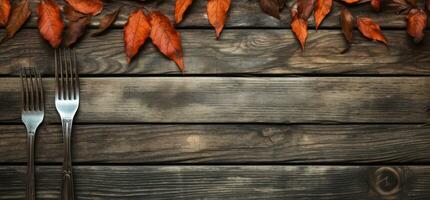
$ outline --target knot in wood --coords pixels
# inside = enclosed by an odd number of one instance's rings
[[[391,196],[396,194],[400,192],[401,186],[401,178],[398,170],[395,169],[391,167],[380,167],[374,172],[373,177],[373,186],[376,192],[384,196]]]

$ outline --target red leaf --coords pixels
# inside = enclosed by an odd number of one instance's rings
[[[259,0],[259,4],[261,9],[267,14],[278,19],[280,19],[280,10],[281,8],[280,3],[283,3],[278,0]]]
[[[314,0],[297,0],[298,14],[300,18],[307,20],[310,16],[312,12],[313,8]]]
[[[304,50],[307,37],[307,20],[303,19],[304,18],[299,17],[297,10],[293,7],[291,10],[291,15],[292,19],[291,24],[292,31],[297,39],[300,43],[302,50]]]
[[[177,24],[181,22],[183,18],[183,16],[185,12],[189,7],[192,3],[192,0],[176,0],[175,11],[175,21]]]
[[[426,27],[427,23],[427,15],[425,11],[419,8],[415,8],[410,10],[408,15],[407,18],[407,31],[409,35],[413,37],[415,42],[418,43],[423,39],[424,35],[424,31]]]
[[[372,21],[370,18],[364,17],[357,17],[357,25],[359,29],[360,32],[367,38],[371,39],[375,41],[379,41],[385,44],[386,45],[388,45],[385,37],[381,32],[380,26]]]
[[[151,30],[150,37],[154,45],[165,55],[175,62],[180,70],[183,72],[185,68],[183,60],[183,52],[181,44],[180,35],[175,29],[167,17],[160,12],[156,11],[149,14],[150,22],[152,28]]]
[[[374,11],[379,12],[381,8],[381,0],[371,0],[371,5]]]
[[[31,15],[31,9],[30,9],[28,0],[24,0],[20,2],[20,3],[13,7],[9,20],[6,26],[6,32],[2,39],[0,43],[2,43],[13,37],[16,33],[22,26],[27,20]]]
[[[124,31],[124,40],[125,50],[127,57],[127,62],[130,63],[132,58],[133,57],[137,54],[140,48],[145,42],[149,35],[151,31],[151,27],[149,21],[149,20],[141,9],[130,14],[127,23],[125,24]]]
[[[227,13],[229,9],[231,1],[232,0],[208,0],[207,9],[208,18],[211,25],[215,28],[216,32],[216,38],[219,39],[227,18]]]
[[[84,14],[87,14],[95,16],[96,15],[100,13],[103,9],[103,4],[101,0],[66,0],[75,10]]]
[[[314,13],[316,28],[317,29],[326,16],[326,15],[330,13],[332,6],[333,0],[317,0],[316,3]]]
[[[113,12],[105,16],[101,19],[99,23],[99,27],[92,35],[92,36],[96,36],[99,35],[109,28],[117,18],[120,12],[121,8],[121,7],[119,8]]]
[[[11,5],[9,0],[0,0],[0,27],[6,26],[6,25],[8,21],[11,9]]]
[[[86,27],[91,21],[91,16],[87,16],[82,18],[74,22],[69,23],[66,30],[65,36],[64,43],[66,46],[70,46],[77,42],[85,33],[86,31]]]
[[[38,25],[39,31],[42,37],[49,42],[52,47],[54,48],[58,47],[61,42],[62,38],[61,39],[64,26],[64,24],[62,20],[61,13],[59,6],[52,0],[42,0],[38,7],[38,12],[39,18]]]

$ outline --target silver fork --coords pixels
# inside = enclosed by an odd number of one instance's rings
[[[55,50],[55,78],[56,82],[55,105],[58,112],[61,118],[63,133],[64,150],[63,173],[63,178],[61,196],[63,200],[74,200],[74,193],[72,169],[71,148],[71,138],[73,119],[79,107],[79,81],[76,60],[76,53],[74,50],[66,48],[67,49],[61,49]]]
[[[35,200],[35,175],[34,160],[35,140],[36,132],[38,127],[42,122],[44,118],[44,104],[43,89],[42,85],[41,76],[34,67],[29,68],[22,68],[20,76],[22,84],[22,111],[21,116],[23,124],[24,123],[27,130],[27,167],[26,200]]]

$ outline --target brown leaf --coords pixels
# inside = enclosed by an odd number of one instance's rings
[[[287,0],[278,0],[280,8],[280,12],[286,5]]]
[[[407,18],[407,31],[409,35],[413,37],[415,42],[418,43],[423,39],[424,35],[424,31],[426,27],[427,23],[427,15],[425,11],[419,8],[415,8],[410,10],[408,15]]]
[[[310,16],[312,12],[314,3],[314,0],[297,0],[298,14],[300,18],[307,20]]]
[[[87,16],[82,18],[74,22],[69,23],[66,30],[65,35],[64,44],[69,47],[70,46],[74,44],[85,34],[87,25],[91,22],[91,16]]]
[[[94,37],[99,35],[109,28],[117,18],[120,12],[121,8],[121,7],[119,8],[113,12],[109,14],[108,14],[101,19],[99,23],[99,28],[91,35]]]
[[[356,19],[359,30],[365,37],[371,39],[375,41],[379,41],[385,44],[386,45],[388,45],[387,41],[385,37],[382,33],[379,25],[373,22],[370,18],[364,17],[357,17]]]
[[[430,13],[430,0],[426,0],[425,5],[425,6],[428,12],[429,11]]]
[[[20,2],[20,3],[13,7],[13,8],[10,15],[9,20],[6,26],[6,30],[5,34],[0,42],[1,43],[2,43],[13,37],[16,33],[22,26],[27,20],[31,15],[31,9],[30,9],[28,0],[24,0]]]
[[[183,60],[183,52],[181,44],[180,34],[178,33],[170,22],[168,18],[160,12],[156,11],[149,14],[150,22],[152,28],[151,30],[150,37],[153,43],[164,55],[168,57],[176,63],[180,71],[184,72],[185,68]]]
[[[66,19],[73,22],[77,21],[82,18],[86,17],[86,15],[81,13],[77,11],[72,7],[70,5],[66,5],[64,8],[64,12]]]
[[[189,7],[192,3],[192,0],[176,0],[175,9],[175,21],[177,24],[181,22],[183,18],[183,16],[185,12]]]
[[[41,35],[44,39],[48,41],[53,48],[57,48],[60,44],[62,39],[62,34],[64,26],[61,15],[61,11],[58,5],[52,0],[42,0],[38,7],[38,12],[39,17],[38,24],[39,31]]]
[[[127,62],[130,63],[132,58],[137,54],[140,48],[145,42],[149,35],[151,31],[151,26],[148,19],[142,10],[137,10],[129,15],[128,21],[125,25],[124,30],[124,40],[125,50],[127,57]]]
[[[381,9],[381,0],[371,0],[371,5],[374,11],[379,12]]]
[[[304,50],[307,37],[307,20],[303,19],[304,18],[299,17],[298,12],[296,9],[297,8],[292,8],[291,11],[292,20],[291,23],[291,27],[292,31],[297,39],[300,43],[302,50]]]
[[[332,6],[333,0],[316,0],[315,10],[314,11],[314,15],[316,27],[317,30],[319,26],[323,20],[326,16],[326,15],[330,13]]]
[[[216,32],[216,37],[218,40],[220,36],[227,18],[227,13],[229,9],[231,1],[232,0],[208,0],[207,9],[208,19],[211,25],[215,28]]]
[[[96,15],[100,13],[103,9],[103,2],[100,0],[66,0],[67,3],[71,6],[77,11],[81,13],[95,16]]]
[[[345,7],[343,7],[341,11],[340,20],[343,34],[344,34],[346,41],[350,44],[352,43],[353,39],[354,20],[354,18],[349,10]]]
[[[280,19],[280,14],[279,16],[280,10],[280,1],[278,0],[259,0],[259,4],[261,9],[267,14],[273,17]]]
[[[7,22],[8,22],[11,9],[11,5],[9,0],[0,0],[0,27],[6,26]]]

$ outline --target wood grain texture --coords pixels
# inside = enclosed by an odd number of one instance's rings
[[[75,187],[77,199],[125,199],[129,200],[146,199],[255,199],[319,199],[328,200],[347,199],[362,200],[398,199],[407,200],[428,199],[430,195],[430,168],[426,166],[383,167],[351,166],[311,166],[304,166],[84,166],[74,167]],[[23,199],[25,166],[0,166],[0,199],[14,200]],[[61,166],[38,166],[37,171],[37,191],[38,199],[58,199],[60,188]]]
[[[290,28],[290,14],[287,6],[281,13],[281,21],[264,13],[259,6],[258,1],[252,0],[236,0],[232,1],[228,19],[226,23],[226,28],[249,27],[274,28]],[[382,28],[406,28],[406,15],[401,14],[397,14],[397,9],[385,6],[380,13],[373,12],[370,3],[360,5],[350,6],[349,7],[355,16],[369,16],[382,26]],[[207,0],[195,0],[184,18],[183,22],[177,25],[178,27],[205,28],[210,28],[206,12]],[[175,4],[173,0],[166,0],[164,1],[149,1],[145,3],[145,7],[149,10],[159,10],[168,16],[174,22],[174,8]],[[321,29],[339,27],[340,4],[335,2],[333,6],[333,11],[329,14],[320,27]],[[114,23],[114,27],[122,28],[127,20],[128,14],[137,8],[131,6],[127,6],[122,9],[117,21]],[[111,3],[106,3],[104,12],[95,18],[91,24],[94,27],[98,26],[99,19],[104,15],[119,7],[123,1],[116,0]],[[26,27],[36,27],[37,21],[36,15],[33,15]],[[314,19],[312,16],[309,20],[309,25],[314,28]],[[33,9],[37,6],[38,0],[31,0]],[[128,0],[127,5],[138,5],[129,1]],[[65,2],[58,0],[59,5]]]
[[[321,30],[317,33],[311,30],[306,49],[303,53],[290,30],[248,30],[232,29],[223,31],[223,39],[218,41],[212,39],[214,34],[212,30],[181,30],[182,42],[187,75],[194,74],[244,74],[248,75],[263,74],[355,74],[430,75],[430,69],[430,37],[425,37],[420,45],[414,44],[405,31],[386,31],[385,34],[390,42],[390,46],[388,49],[383,45],[363,39],[358,32],[354,32],[355,41],[348,53],[340,54],[346,47],[342,34],[339,30]],[[123,32],[119,30],[114,30],[105,35],[97,38],[88,37],[83,39],[76,47],[79,60],[81,74],[92,75],[141,75],[180,74],[174,62],[170,61],[148,42],[130,65],[126,63],[122,36]],[[0,75],[18,75],[20,67],[27,66],[29,62],[37,66],[43,73],[53,75],[53,50],[40,37],[37,30],[21,30],[16,37],[0,46]]]
[[[323,123],[428,123],[430,118],[430,77],[299,77],[275,78],[269,77],[259,78],[213,77],[136,77],[132,78],[81,78],[80,110],[78,112],[76,122],[81,123],[129,123],[133,122],[160,123]],[[20,122],[20,78],[0,78],[0,123]],[[54,83],[52,78],[44,78],[46,106],[45,121],[49,123],[59,122],[54,106]]]
[[[430,162],[430,126],[405,125],[251,125],[76,125],[73,131],[73,162],[79,163],[201,163],[245,164],[253,163],[328,163],[332,164],[347,163],[396,163],[421,164]],[[23,125],[2,125],[0,133],[0,163],[26,163],[26,140],[25,129]],[[44,125],[38,130],[36,148],[36,161],[40,163],[61,163],[63,158],[63,147],[61,129],[61,125]]]

